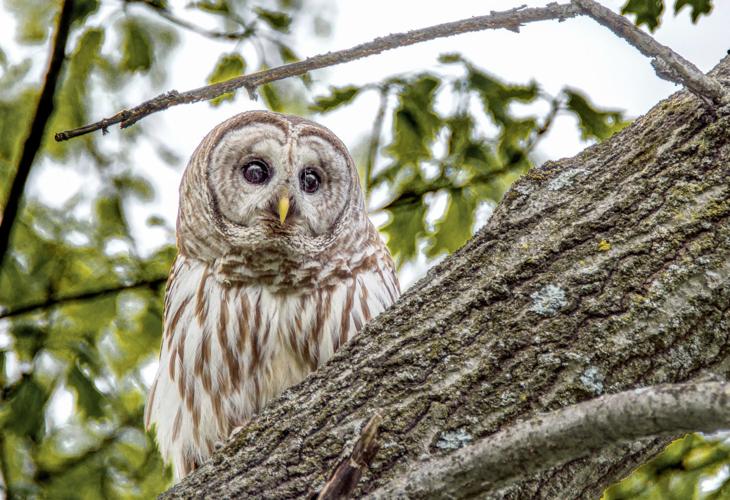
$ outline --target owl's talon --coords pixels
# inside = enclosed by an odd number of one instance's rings
[[[225,443],[226,442],[220,441],[216,441],[214,444],[214,451],[217,452],[221,450],[224,447]]]

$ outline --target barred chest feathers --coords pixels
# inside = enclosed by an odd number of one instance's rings
[[[364,324],[394,302],[399,293],[397,281],[380,270],[387,262],[373,261],[373,266],[329,287],[305,289],[294,293],[277,293],[268,286],[234,286],[216,279],[209,266],[193,259],[178,257],[173,267],[171,285],[167,293],[165,319],[159,371],[151,391],[145,415],[147,428],[157,422],[157,438],[162,456],[172,459],[176,478],[184,477],[212,453],[215,443],[225,441],[234,428],[241,425],[287,388],[301,381],[308,374],[330,358],[339,347],[355,335]]]

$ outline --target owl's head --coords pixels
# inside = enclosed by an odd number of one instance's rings
[[[357,231],[365,218],[363,198],[353,160],[344,144],[327,128],[302,118],[264,111],[253,111],[239,114],[220,124],[209,133],[193,154],[181,183],[178,222],[178,244],[184,253],[206,260],[213,260],[231,253],[264,253],[311,257],[340,244],[353,229]]]

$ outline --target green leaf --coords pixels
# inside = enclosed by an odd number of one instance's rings
[[[150,70],[154,60],[153,43],[149,32],[141,23],[137,18],[130,17],[121,25],[122,33],[122,58],[120,64],[121,69],[128,72],[139,72],[144,73]]]
[[[696,23],[700,16],[709,14],[713,8],[712,0],[675,0],[674,10],[676,15],[684,6],[691,6],[691,18],[693,23]]]
[[[569,111],[575,114],[578,119],[582,139],[586,140],[591,139],[603,140],[609,137],[626,125],[621,112],[617,110],[604,110],[596,109],[584,94],[578,91],[566,88],[563,91],[567,97],[567,101],[566,105]]]
[[[650,31],[654,31],[659,26],[664,8],[664,4],[663,0],[628,0],[621,10],[622,15],[631,14],[635,16],[635,25],[640,26],[646,24]]]
[[[316,112],[323,113],[330,111],[344,104],[351,102],[359,93],[362,88],[350,85],[351,86],[339,87],[330,86],[330,95],[326,96],[319,96],[314,99],[314,104],[310,106],[311,110]]]
[[[399,105],[395,111],[393,122],[393,142],[385,149],[397,162],[403,165],[416,165],[419,161],[431,158],[431,146],[443,124],[442,120],[433,109],[433,102],[435,93],[440,84],[440,80],[432,75],[424,74],[404,86],[398,95]]]
[[[448,152],[449,156],[461,155],[470,143],[473,132],[473,119],[471,115],[463,113],[457,115],[448,119],[446,123],[449,132],[448,141]]]
[[[244,74],[246,67],[246,63],[243,57],[237,53],[228,53],[221,56],[212,72],[208,77],[207,82],[210,84],[219,83]],[[222,95],[210,101],[211,106],[216,106],[227,100],[233,100],[235,94],[231,92]]]
[[[146,225],[150,227],[164,227],[166,226],[166,222],[164,218],[158,215],[153,215],[148,217],[146,221]]]
[[[69,387],[75,391],[77,398],[77,404],[86,415],[91,418],[100,418],[105,415],[102,406],[105,396],[98,390],[90,379],[82,372],[77,363],[74,363],[68,373],[66,380]]]
[[[388,236],[388,246],[399,268],[406,261],[413,259],[417,253],[417,241],[426,234],[425,217],[427,207],[423,200],[422,196],[413,196],[409,194],[403,194],[391,204],[387,211],[391,218],[380,230]]]
[[[142,201],[152,201],[154,198],[154,188],[150,182],[146,178],[128,173],[113,177],[113,185],[119,190],[121,195],[131,195]]]
[[[289,29],[292,22],[292,17],[283,12],[276,11],[265,9],[257,6],[254,10],[261,19],[274,29],[281,32],[288,32]]]
[[[227,15],[231,13],[231,8],[228,1],[224,0],[205,0],[191,3],[190,6],[198,9],[205,12],[224,15]]]
[[[95,213],[97,226],[99,230],[100,235],[105,238],[115,236],[124,236],[126,233],[126,224],[120,200],[118,196],[103,196],[96,200],[95,207]]]
[[[300,59],[294,51],[288,45],[281,44],[279,47],[279,53],[284,63],[290,63],[298,61]]]
[[[36,100],[36,91],[28,90],[11,100],[0,101],[0,137],[0,184],[7,186],[11,175],[15,172],[16,157],[20,144],[26,133],[26,128],[18,125],[28,123],[28,119],[33,111],[33,105]],[[0,199],[2,207],[5,203],[5,199]],[[3,192],[2,197],[6,194],[7,188]]]
[[[462,55],[458,53],[445,53],[438,56],[438,61],[443,64],[448,64],[461,63],[465,62],[465,61]]]
[[[475,68],[467,63],[468,74],[467,79],[467,84],[469,88],[477,92],[481,99],[486,113],[490,115],[497,125],[505,126],[513,123],[514,119],[511,114],[509,108],[513,102],[529,103],[534,101],[539,96],[539,88],[536,82],[531,82],[527,85],[509,85],[492,76]]]
[[[18,23],[18,27],[16,33],[17,38],[20,43],[36,44],[44,42],[50,32],[53,25],[53,20],[58,11],[59,3],[45,0],[5,0],[5,6],[14,16]]]
[[[26,436],[36,441],[42,438],[44,431],[45,406],[51,393],[32,376],[24,376],[9,402],[7,410],[0,413],[3,432],[11,432],[19,436]]]
[[[98,10],[100,4],[99,0],[75,0],[73,6],[72,21],[81,24],[85,21],[87,17]]]
[[[20,360],[30,362],[43,347],[47,337],[47,331],[39,326],[38,322],[32,321],[17,321],[12,324],[11,332],[15,342],[14,349]]]
[[[259,89],[265,103],[270,110],[278,112],[283,112],[283,105],[281,97],[277,89],[276,84],[270,83],[268,84],[262,85]]]
[[[160,299],[148,291],[138,291],[124,293],[128,298],[132,296],[139,300],[143,300],[142,308],[129,312],[125,315],[118,316],[115,322],[113,335],[114,343],[114,348],[109,351],[108,364],[118,377],[125,375],[136,368],[141,362],[152,358],[159,345],[159,341],[162,330],[162,316]]]
[[[442,218],[436,223],[434,234],[427,252],[428,256],[433,258],[444,252],[451,253],[459,249],[471,236],[477,202],[468,189],[451,190],[447,208]]]

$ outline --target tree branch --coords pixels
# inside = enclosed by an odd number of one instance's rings
[[[382,422],[382,416],[377,412],[369,421],[362,431],[350,454],[342,460],[333,472],[329,480],[322,489],[320,493],[316,496],[317,500],[332,500],[351,497],[363,472],[370,464],[378,451],[380,444],[377,440],[379,426]]]
[[[102,289],[85,292],[77,295],[64,297],[53,297],[43,302],[31,304],[8,310],[0,313],[0,320],[6,318],[34,312],[40,310],[44,310],[53,307],[58,306],[77,301],[90,300],[116,294],[122,291],[143,287],[156,288],[164,285],[167,280],[167,276],[164,277],[154,278],[147,280],[143,280],[127,285],[123,285]]]
[[[41,145],[46,125],[54,109],[54,95],[65,57],[65,49],[72,20],[74,0],[65,0],[62,6],[51,47],[50,58],[43,85],[28,135],[25,141],[5,207],[4,207],[0,224],[0,266],[1,266],[8,248],[12,228],[17,216],[22,197],[32,165]]]
[[[668,436],[695,431],[710,432],[729,427],[730,423],[730,383],[705,382],[703,383],[663,385],[628,391],[606,396],[571,406],[518,423],[469,446],[444,457],[422,464],[385,487],[375,492],[374,496],[389,498],[399,496],[452,498],[469,496],[489,489],[493,491],[515,477],[529,475],[567,461],[577,459],[618,442],[625,442],[651,436]]]
[[[196,25],[184,19],[177,17],[165,6],[151,0],[128,0],[129,3],[140,3],[146,6],[171,23],[200,35],[208,38],[230,40],[242,40],[249,37],[253,33],[252,29],[248,27],[241,31],[229,31],[209,30]]]
[[[121,128],[129,127],[141,119],[151,114],[179,104],[191,103],[212,99],[226,93],[232,92],[243,87],[252,95],[259,86],[276,81],[305,74],[313,70],[336,65],[374,55],[389,50],[449,36],[488,29],[508,29],[517,32],[522,24],[533,22],[555,19],[563,20],[580,14],[581,10],[577,5],[552,3],[544,7],[536,8],[520,8],[433,26],[404,33],[393,34],[344,50],[318,55],[304,60],[251,74],[239,76],[226,81],[181,93],[174,90],[160,95],[133,108],[123,110],[110,117],[83,127],[57,133],[55,137],[56,141],[63,141],[98,130],[106,132],[109,126],[119,123]]]
[[[574,4],[579,5],[582,12],[627,41],[647,57],[652,59],[652,65],[659,77],[674,83],[686,86],[688,90],[704,100],[720,105],[728,103],[730,99],[727,92],[719,82],[701,72],[695,65],[678,54],[668,47],[659,43],[652,37],[637,27],[624,17],[612,11],[593,0],[572,0]]]
[[[492,29],[507,29],[517,32],[523,24],[552,19],[564,20],[579,15],[587,15],[629,42],[643,54],[651,58],[657,75],[672,82],[685,85],[688,89],[706,102],[724,104],[730,100],[722,85],[712,78],[705,75],[694,65],[635,26],[625,18],[591,0],[573,0],[568,4],[551,3],[544,7],[529,8],[521,7],[509,10],[433,26],[404,33],[393,34],[344,50],[315,56],[308,59],[247,75],[180,93],[174,90],[164,93],[133,108],[123,110],[110,117],[82,127],[56,133],[55,140],[59,142],[100,130],[107,134],[109,126],[119,123],[121,128],[129,127],[144,117],[172,106],[212,99],[223,94],[233,92],[244,87],[253,98],[257,88],[262,85],[295,76],[299,76],[314,70],[348,62],[380,53],[384,51],[463,33]],[[229,34],[203,33],[210,37]],[[198,28],[180,24],[190,29]],[[180,20],[170,20],[179,24]]]
[[[388,102],[388,88],[385,87],[380,90],[380,102],[373,124],[370,140],[368,145],[368,149],[364,175],[364,189],[366,200],[370,198],[372,183],[372,175],[377,155],[384,122],[384,117]]]

